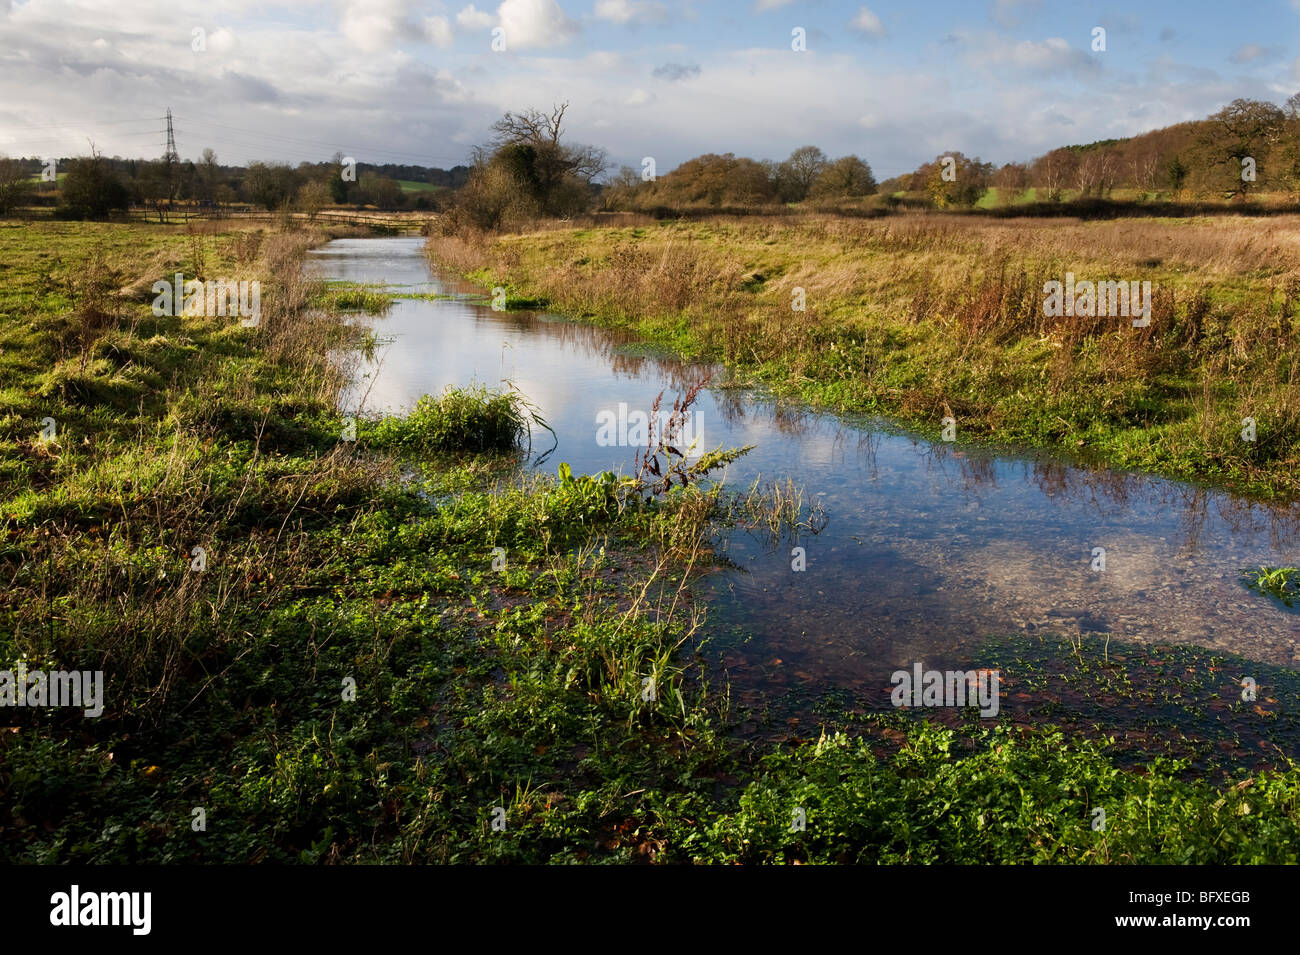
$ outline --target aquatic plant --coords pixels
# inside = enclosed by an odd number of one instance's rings
[[[1272,568],[1261,566],[1258,571],[1248,571],[1242,572],[1249,577],[1254,576],[1248,583],[1251,588],[1280,600],[1289,607],[1300,594],[1300,570],[1294,567]]]
[[[385,418],[365,430],[365,441],[370,447],[420,455],[454,452],[507,452],[517,447],[529,437],[532,422],[545,428],[545,423],[523,396],[514,391],[494,392],[481,385],[463,387],[449,386],[440,396],[424,395],[405,418],[393,417]]]

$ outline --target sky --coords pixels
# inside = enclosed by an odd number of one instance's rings
[[[569,102],[567,138],[607,148],[615,168],[653,158],[660,174],[686,159],[709,151],[777,159],[810,142],[832,156],[856,154],[869,162],[879,179],[895,175],[952,150],[1000,163],[1031,158],[1059,145],[1120,137],[1207,115],[1239,96],[1281,102],[1300,87],[1300,0],[1151,0],[1144,2],[1025,0],[739,0],[474,0],[327,0],[292,4],[235,0],[0,0],[0,153],[12,156],[84,156],[91,142],[104,154],[156,158],[165,150],[165,109],[172,109],[179,155],[194,160],[209,146],[221,162],[326,160],[336,152],[367,162],[449,167],[465,161],[502,113]]]

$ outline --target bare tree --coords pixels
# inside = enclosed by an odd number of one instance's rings
[[[1133,148],[1129,156],[1129,164],[1134,185],[1145,192],[1155,192],[1156,178],[1159,165],[1159,154],[1151,144],[1143,142]]]
[[[814,183],[826,168],[828,161],[824,152],[818,146],[808,145],[795,149],[786,160],[777,166],[778,188],[784,200],[798,202],[807,197]]]
[[[201,178],[203,193],[202,198],[211,200],[215,198],[216,187],[219,173],[216,152],[210,148],[206,148],[202,151],[201,160]]]
[[[1048,201],[1056,202],[1061,200],[1063,187],[1077,171],[1078,157],[1068,149],[1058,147],[1033,162],[1032,175],[1035,187],[1043,190]]]
[[[310,220],[314,221],[322,208],[331,202],[332,197],[329,187],[323,180],[312,180],[299,187],[296,197],[296,203],[298,210],[306,213]]]
[[[606,150],[588,145],[569,145],[562,143],[564,116],[568,107],[568,102],[552,107],[549,113],[533,108],[519,114],[508,112],[493,125],[492,158],[505,155],[523,177],[529,180],[543,213],[553,214],[561,211],[561,199],[566,181],[576,180],[587,187],[607,169],[609,164]],[[482,166],[486,151],[477,149],[475,159]]]

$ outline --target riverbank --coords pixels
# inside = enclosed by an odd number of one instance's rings
[[[523,305],[543,305],[577,318],[622,327],[687,357],[726,362],[737,379],[832,410],[889,414],[928,436],[940,437],[949,417],[957,440],[1044,447],[1107,464],[1289,501],[1300,496],[1300,217],[1078,221],[1041,220],[987,221],[973,217],[910,215],[877,220],[809,219],[666,222],[631,228],[549,229],[531,234],[494,237],[432,236],[431,256]],[[1151,282],[1150,323],[1141,328],[1124,316],[1044,315],[1046,282]]]
[[[517,455],[467,453],[507,444],[518,427],[497,398],[461,394],[400,421],[358,422],[354,441],[336,403],[350,368],[330,359],[373,341],[342,309],[383,309],[382,295],[305,279],[302,258],[325,234],[0,222],[0,575],[0,667],[103,672],[103,714],[53,707],[0,708],[0,856],[11,862],[251,863],[681,861],[726,862],[1296,862],[1300,831],[1300,772],[1287,761],[1295,751],[1294,686],[1286,672],[1257,667],[1258,703],[1235,699],[1243,662],[1218,655],[1145,653],[1113,644],[1039,657],[1016,645],[1004,655],[1005,686],[1036,696],[1030,722],[1041,724],[1061,711],[1058,674],[1096,705],[1168,677],[1152,700],[1150,739],[1082,740],[1087,708],[1064,736],[1036,726],[975,718],[966,707],[863,715],[840,699],[818,725],[791,725],[735,708],[724,676],[693,651],[700,611],[687,586],[715,564],[710,542],[737,517],[728,498],[695,488],[647,496],[603,476],[521,474]],[[262,322],[245,328],[235,316],[154,316],[148,289],[175,273],[263,282]],[[1171,716],[1172,705],[1195,705],[1209,724]],[[742,718],[762,721],[762,739],[735,732]],[[1171,748],[1170,725],[1184,729],[1188,746]]]

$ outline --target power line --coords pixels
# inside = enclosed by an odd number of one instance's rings
[[[27,154],[44,154],[50,152],[77,151],[68,149],[72,139],[88,138],[71,134],[66,137],[37,140],[27,140],[19,141],[11,146],[5,147],[8,152],[21,152]],[[159,136],[163,135],[164,130],[155,130],[142,133],[136,133],[114,138],[118,140],[127,139],[147,139],[156,142]]]
[[[428,166],[432,162],[437,162],[440,158],[421,154],[390,154],[386,157],[382,156],[367,158],[368,149],[365,153],[358,150],[359,155],[355,157],[361,161],[376,164],[390,163],[396,165]],[[265,152],[282,147],[278,144],[251,141],[238,137],[224,135],[213,145],[220,149],[223,145],[242,147],[251,151],[254,155],[259,151]],[[195,135],[182,127],[177,132],[182,135]],[[446,160],[453,165],[464,164],[464,160]],[[401,162],[391,157],[395,155],[401,155]]]
[[[20,140],[20,142],[31,144],[54,144],[65,143],[72,139],[87,138],[77,134],[71,133],[66,136],[58,137],[48,137],[32,140],[28,139]],[[147,138],[156,139],[165,133],[165,129],[141,131],[125,134],[114,138],[116,139],[130,139]]]

